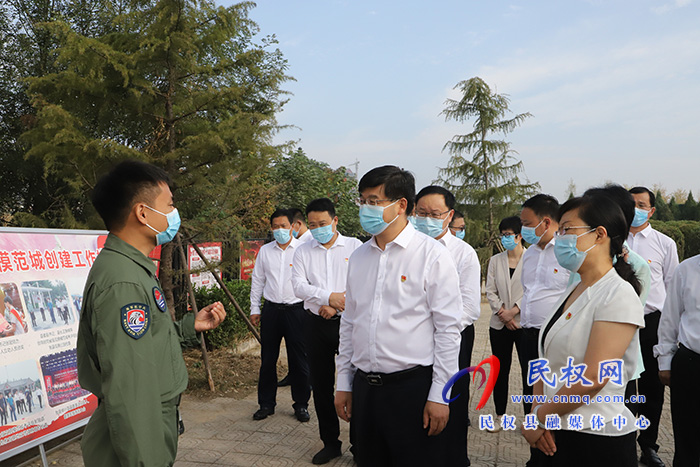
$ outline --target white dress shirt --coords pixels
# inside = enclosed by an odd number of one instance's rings
[[[292,238],[290,243],[284,251],[275,240],[262,246],[259,251],[256,259],[252,275],[250,298],[251,304],[251,315],[260,314],[261,295],[267,301],[283,304],[297,304],[300,300],[295,296],[291,281],[294,255],[301,244],[297,239]]]
[[[409,222],[398,236],[381,251],[374,237],[356,250],[350,259],[346,293],[346,308],[341,320],[339,354],[337,358],[337,391],[352,391],[352,379],[357,368],[365,372],[393,373],[419,366],[433,365],[433,375],[428,400],[444,404],[441,393],[446,383],[458,370],[458,356],[460,344],[460,322],[463,315],[457,270],[448,250],[441,243],[415,230]]]
[[[659,324],[658,333],[658,344],[654,346],[654,354],[658,361],[659,371],[671,370],[671,362],[679,343],[696,353],[700,353],[700,254],[683,261],[678,267],[675,272],[668,289]]]
[[[462,317],[461,326],[462,330],[477,321],[480,315],[481,291],[481,278],[480,265],[477,253],[468,243],[455,237],[448,228],[445,235],[437,241],[441,242],[447,248],[456,266],[458,271],[463,308],[464,313]]]
[[[307,229],[306,232],[297,238],[297,240],[303,243],[312,242],[310,241],[314,240],[313,236],[309,229]]]
[[[508,251],[504,251],[493,256],[490,260],[487,271],[486,290],[486,296],[489,302],[492,313],[490,320],[490,327],[500,331],[505,325],[499,318],[497,314],[503,305],[506,309],[511,309],[516,305],[520,308],[523,295],[522,280],[521,282],[523,258],[522,254],[518,263],[512,276],[510,274]],[[520,312],[513,318],[517,324],[520,324]]]
[[[341,293],[345,292],[349,259],[353,252],[363,243],[359,240],[351,237],[346,237],[339,234],[331,247],[327,249],[315,239],[300,246],[295,253],[293,264],[292,283],[295,294],[299,299],[304,300],[304,307],[308,310],[317,315],[321,306],[329,304],[330,294],[336,292]]]
[[[618,275],[613,267],[604,276],[582,293],[556,321],[543,339],[543,333],[548,323],[576,285],[570,286],[554,305],[552,311],[542,325],[538,347],[540,357],[548,360],[551,371],[558,376],[555,388],[543,383],[544,393],[549,401],[565,384],[561,369],[567,366],[567,359],[572,356],[574,365],[583,364],[593,324],[597,321],[601,321],[632,324],[640,328],[644,328],[643,306],[632,286]],[[581,406],[568,414],[583,414],[583,432],[605,436],[618,436],[636,431],[634,416],[623,402],[597,402]],[[619,396],[624,400],[626,386],[635,372],[640,355],[638,333],[638,328],[623,356],[622,385],[618,386],[609,380],[594,397]],[[591,417],[595,414],[603,415],[605,424],[601,431],[592,431],[591,426]],[[621,413],[627,420],[625,427],[619,431],[613,424],[613,419]],[[562,425],[567,426],[566,417],[562,416]]]
[[[522,327],[540,329],[546,317],[555,311],[554,306],[566,289],[569,281],[570,272],[559,264],[554,253],[554,237],[543,249],[534,244],[523,253],[522,263],[522,274],[523,296],[521,304],[520,320]]]
[[[630,233],[627,239],[630,248],[646,260],[650,267],[651,273],[651,282],[645,306],[645,315],[662,309],[666,296],[666,292],[674,272],[679,262],[676,244],[671,238],[654,229],[649,225],[635,235]]]

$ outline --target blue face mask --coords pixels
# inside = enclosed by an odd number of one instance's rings
[[[410,215],[412,216],[408,216],[408,219],[411,224],[415,229],[416,227],[416,216]]]
[[[572,272],[577,272],[585,260],[588,252],[596,246],[595,244],[585,251],[578,250],[577,245],[577,239],[582,236],[594,231],[596,229],[592,229],[580,235],[571,234],[563,235],[556,235],[555,239],[554,252],[557,260],[562,267]]]
[[[385,207],[379,206],[372,206],[365,204],[360,207],[359,212],[360,222],[363,229],[368,233],[372,235],[377,235],[381,233],[398,219],[398,215],[390,222],[386,223],[383,219],[384,210],[399,201],[398,200]]]
[[[447,229],[443,227],[444,220],[440,219],[435,219],[428,217],[416,217],[416,229],[421,232],[433,238],[435,238],[439,236]]]
[[[455,235],[458,239],[463,240],[464,240],[465,236],[465,230],[458,230]]]
[[[504,248],[508,250],[513,250],[516,248],[517,244],[515,240],[515,235],[503,235],[501,238],[501,242]]]
[[[281,245],[288,243],[291,239],[290,233],[289,229],[281,228],[280,229],[276,229],[271,232],[273,232],[273,236],[277,242]]]
[[[299,231],[295,230],[292,230],[292,235],[294,238],[298,238],[299,234]]]
[[[175,209],[167,214],[166,214],[154,209],[147,205],[145,205],[148,209],[164,216],[165,216],[168,222],[168,226],[164,232],[160,232],[148,224],[145,225],[156,233],[156,245],[162,245],[171,241],[175,238],[181,224],[181,220],[177,209]]]
[[[541,225],[544,220],[542,220],[537,226],[533,227],[527,227],[523,226],[521,230],[521,234],[523,239],[530,244],[537,244],[540,240],[542,236],[538,236],[536,233],[536,229]]]
[[[649,215],[650,211],[643,210],[638,208],[635,208],[635,215],[633,220],[631,224],[632,227],[639,227],[643,225],[647,222]]]
[[[312,229],[310,231],[314,239],[318,241],[321,244],[325,244],[331,241],[335,233],[333,230],[332,224]]]

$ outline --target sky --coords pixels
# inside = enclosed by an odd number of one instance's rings
[[[378,165],[394,164],[413,172],[418,189],[433,182],[450,157],[442,148],[454,135],[472,132],[473,122],[446,122],[441,114],[447,98],[460,99],[459,93],[453,89],[458,82],[479,76],[495,91],[509,95],[512,115],[528,112],[534,116],[506,137],[524,167],[524,178],[540,183],[543,192],[565,199],[572,181],[578,195],[589,187],[613,181],[625,185],[661,186],[669,191],[692,190],[697,200],[700,191],[700,125],[697,120],[700,98],[700,0],[616,0],[523,1],[517,2],[462,0],[415,1],[259,0],[249,17],[259,24],[261,36],[274,34],[289,65],[288,74],[296,78],[282,87],[293,94],[277,121],[296,127],[279,133],[276,142],[293,140],[310,157],[336,167],[359,163],[360,176]],[[215,0],[222,5],[231,5],[231,0]]]

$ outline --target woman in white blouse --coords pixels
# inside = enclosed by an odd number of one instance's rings
[[[503,218],[499,225],[502,245],[506,250],[493,256],[489,262],[486,283],[486,295],[492,311],[489,333],[492,352],[500,361],[500,370],[494,389],[494,402],[497,416],[502,417],[506,412],[510,369],[514,344],[517,350],[524,386],[527,380],[527,362],[523,362],[521,349],[520,304],[523,294],[521,279],[522,256],[525,250],[522,244],[521,229],[521,222],[518,216]],[[491,432],[501,431],[501,422],[496,422]],[[527,404],[525,410],[528,414],[531,404]]]
[[[547,455],[546,466],[637,466],[635,438],[637,429],[634,416],[624,404],[625,386],[636,369],[639,352],[638,329],[644,326],[643,310],[638,294],[640,285],[627,261],[616,261],[613,267],[613,257],[622,258],[622,247],[629,230],[624,214],[613,198],[598,192],[568,201],[561,207],[559,214],[560,229],[555,237],[555,253],[561,266],[580,274],[582,280],[568,288],[541,330],[539,345],[540,365],[545,362],[550,372],[542,371],[534,387],[534,394],[547,396],[547,402],[533,407],[534,419],[526,420],[521,431],[530,445],[543,451]],[[530,377],[537,376],[533,369],[533,360],[530,364]]]

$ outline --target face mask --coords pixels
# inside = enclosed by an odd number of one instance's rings
[[[515,240],[515,235],[505,235],[501,237],[501,242],[504,248],[508,250],[513,250],[516,248],[517,244]]]
[[[416,217],[416,229],[425,234],[433,238],[440,236],[446,229],[442,227],[444,220],[440,219],[435,219],[428,217]]]
[[[298,238],[299,233],[300,232],[296,230],[292,230],[292,235],[294,238]]]
[[[643,225],[643,224],[647,222],[650,211],[643,210],[638,208],[635,208],[635,215],[633,220],[631,224],[632,227],[639,227]]]
[[[464,240],[465,236],[465,230],[459,230],[455,235],[458,239],[463,240]]]
[[[525,227],[523,226],[521,230],[521,234],[524,240],[530,244],[537,244],[540,240],[542,236],[538,236],[536,233],[536,229],[545,221],[543,219],[537,226],[533,227]]]
[[[310,231],[314,239],[318,241],[321,244],[325,244],[329,242],[333,237],[335,233],[333,230],[332,224],[312,229]]]
[[[416,227],[416,216],[410,215],[412,216],[408,216],[408,219],[411,224],[415,229]]]
[[[168,222],[168,226],[164,232],[160,232],[148,224],[145,225],[156,233],[156,244],[161,245],[172,241],[175,237],[181,224],[181,220],[177,208],[167,214],[165,214],[146,205],[144,206],[153,211],[166,217]]]
[[[554,252],[557,260],[561,266],[572,272],[577,272],[583,263],[589,251],[597,245],[595,244],[585,251],[578,250],[577,246],[577,239],[582,236],[594,231],[596,229],[592,229],[580,235],[571,234],[565,235],[557,235],[555,239]]]
[[[291,240],[289,229],[281,228],[273,230],[273,236],[278,243],[282,245],[286,244],[287,243]]]
[[[371,206],[366,204],[361,206],[359,212],[360,222],[363,229],[368,233],[372,235],[378,235],[388,228],[398,218],[398,214],[391,222],[386,223],[383,219],[384,210],[399,201],[398,200],[385,207],[379,206]]]

